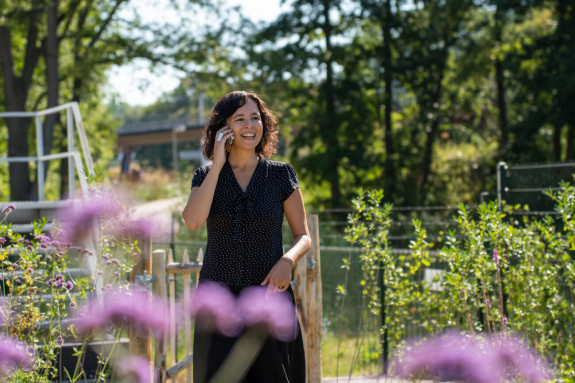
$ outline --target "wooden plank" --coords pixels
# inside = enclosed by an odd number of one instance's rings
[[[167,296],[166,271],[165,267],[166,261],[166,254],[164,250],[155,250],[152,254],[152,274],[154,278],[154,294],[159,298],[165,300]],[[155,348],[154,365],[157,372],[157,383],[166,383],[166,374],[167,366],[166,357],[168,334],[163,337],[155,340]]]
[[[179,263],[173,263],[175,262],[167,264],[166,266],[166,270],[171,273],[178,273],[183,274],[198,273],[200,270],[202,266],[200,263],[195,262],[187,264]]]
[[[187,355],[192,354],[191,322],[189,315],[184,315],[183,323],[185,336],[185,341],[186,351]],[[183,274],[183,307],[190,307],[191,297],[191,274]],[[182,264],[186,265],[190,263],[188,253],[186,248],[183,254]],[[187,367],[187,374],[186,383],[192,383],[192,369]]]
[[[172,366],[176,364],[177,357],[176,352],[176,346],[177,348],[176,339],[177,328],[176,325],[176,310],[175,287],[175,277],[174,273],[166,272],[169,277],[168,283],[169,289],[170,325],[170,343],[169,341],[171,355],[170,360],[170,365]],[[168,263],[174,263],[174,258],[172,249],[170,249],[168,255]]]
[[[321,382],[322,372],[321,347],[322,327],[322,289],[321,274],[320,251],[319,221],[317,215],[310,215],[308,218],[308,226],[310,231],[311,241],[311,246],[306,255],[307,262],[306,289],[307,323],[306,327],[307,331],[307,378],[308,382]]]
[[[137,333],[131,326],[129,329],[129,336],[130,340],[129,345],[129,351],[131,355],[142,357],[150,361],[149,366],[149,376],[153,376],[152,350],[151,347],[151,331],[146,334]],[[152,246],[150,238],[141,240],[141,253],[134,253],[133,256],[135,263],[133,268],[129,275],[129,279],[132,284],[135,284],[137,274],[138,275],[151,275],[152,271],[151,265],[151,250]],[[151,305],[151,290],[146,291],[142,289],[141,293],[148,295]],[[138,226],[138,221],[133,223]],[[149,224],[146,222],[142,224]]]

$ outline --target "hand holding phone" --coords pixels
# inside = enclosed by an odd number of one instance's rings
[[[229,153],[231,150],[234,139],[234,138],[233,134],[231,137],[226,140],[225,147],[226,152]]]

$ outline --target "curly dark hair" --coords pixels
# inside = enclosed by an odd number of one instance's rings
[[[213,159],[213,151],[216,132],[226,124],[226,119],[232,115],[237,109],[245,105],[248,99],[254,100],[259,109],[263,125],[263,134],[261,139],[256,148],[256,153],[266,158],[268,158],[277,152],[278,146],[278,122],[274,112],[269,109],[264,101],[255,93],[244,91],[233,91],[222,97],[215,105],[212,111],[209,122],[204,128],[202,142],[202,153],[205,158],[211,160]]]

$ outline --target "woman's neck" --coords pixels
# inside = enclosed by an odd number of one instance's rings
[[[255,151],[249,151],[245,152],[241,151],[232,151],[228,154],[228,160],[230,164],[233,168],[243,168],[250,167],[256,164],[259,159]]]

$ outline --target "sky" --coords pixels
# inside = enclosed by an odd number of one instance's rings
[[[123,101],[131,105],[148,105],[154,102],[163,94],[176,88],[180,81],[182,74],[175,70],[167,67],[159,68],[152,72],[149,65],[144,60],[137,60],[132,63],[121,66],[115,66],[108,71],[108,84],[106,88],[106,93],[115,94]],[[242,7],[244,14],[256,21],[268,22],[274,20],[283,8],[280,4],[280,0],[225,0],[226,5],[231,7],[238,5]],[[160,5],[166,0],[138,0],[138,11],[142,18],[147,21],[164,20],[178,17]]]

